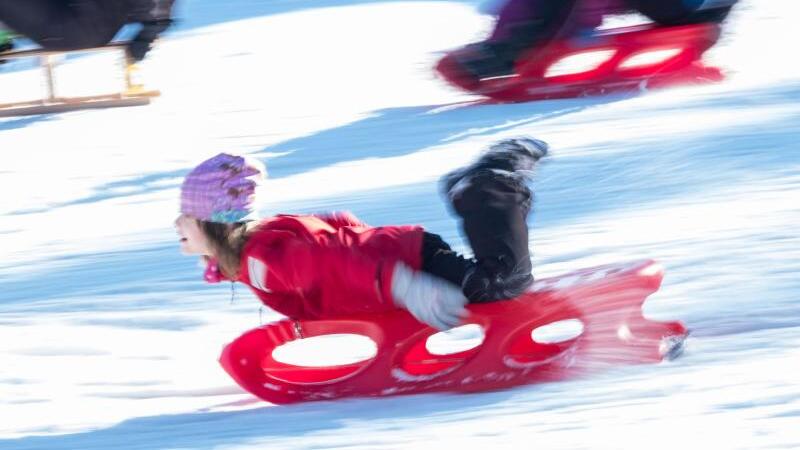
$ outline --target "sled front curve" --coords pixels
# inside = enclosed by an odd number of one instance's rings
[[[471,314],[465,323],[481,326],[484,340],[474,348],[442,354],[430,351],[426,343],[437,331],[420,323],[405,311],[398,310],[378,315],[361,315],[336,320],[280,321],[248,331],[225,347],[220,358],[221,365],[240,386],[262,399],[277,404],[360,396],[379,396],[447,391],[471,392],[497,389],[532,383],[559,380],[622,364],[654,363],[671,356],[688,332],[680,322],[656,322],[643,318],[641,308],[647,296],[658,289],[663,275],[660,266],[652,261],[638,261],[587,269],[535,282],[529,292],[516,299],[468,306]],[[367,337],[375,343],[377,351],[374,357],[351,364],[306,367],[279,362],[272,356],[275,349],[291,341],[332,334],[353,334]],[[558,341],[537,341],[537,330],[568,321],[580,322],[582,329],[577,335]]]

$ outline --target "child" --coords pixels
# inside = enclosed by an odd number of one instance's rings
[[[266,175],[264,167],[256,161],[223,153],[203,162],[186,176],[181,189],[181,214],[175,222],[183,253],[201,255],[207,264],[206,279],[211,282],[226,279],[247,284],[265,305],[293,319],[328,319],[355,313],[375,313],[403,307],[422,322],[441,330],[457,326],[467,313],[464,304],[513,298],[525,291],[533,281],[528,244],[527,216],[531,207],[532,193],[526,185],[538,160],[547,154],[547,144],[533,138],[506,139],[493,145],[472,165],[449,174],[443,180],[443,186],[476,257],[469,259],[457,254],[439,236],[410,225],[370,227],[348,213],[317,215],[281,215],[254,221],[254,193],[259,179]]]
[[[594,29],[600,26],[605,15],[639,11],[661,27],[710,22],[721,23],[738,0],[506,0],[500,9],[494,29],[486,40],[471,44],[455,52],[453,62],[443,69],[457,85],[470,89],[475,89],[480,80],[493,77],[512,75],[516,61],[525,50],[543,46],[552,40],[584,35],[589,36]]]
[[[71,1],[59,0],[0,0],[0,20],[17,33],[26,36],[46,50],[76,50],[103,46],[109,43],[124,25],[136,23],[142,26],[128,44],[127,51],[130,61],[139,61],[143,59],[158,36],[172,24],[171,16],[174,0],[75,0]]]

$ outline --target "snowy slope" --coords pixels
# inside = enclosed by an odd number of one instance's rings
[[[473,2],[273,1],[193,0],[181,5],[182,24],[166,38],[145,65],[146,80],[165,93],[150,106],[0,120],[0,384],[0,449],[396,449],[461,448],[620,449],[657,448],[800,449],[800,387],[797,382],[800,357],[800,240],[798,236],[800,179],[800,66],[790,34],[800,8],[794,0],[746,1],[734,12],[724,39],[708,56],[731,72],[725,84],[628,96],[485,106],[437,81],[430,70],[439,52],[480,37],[490,23]],[[645,307],[649,317],[682,320],[694,331],[685,357],[663,365],[623,368],[581,380],[472,395],[432,395],[344,401],[277,407],[259,402],[237,388],[215,363],[221,347],[243,331],[279,316],[260,307],[244,288],[204,285],[194,260],[180,255],[173,228],[180,178],[196,163],[222,150],[253,154],[266,162],[270,171],[262,213],[350,209],[372,224],[420,223],[463,248],[463,243],[436,190],[437,176],[470,160],[486,144],[501,137],[530,134],[551,142],[554,155],[538,174],[532,238],[536,276],[543,277],[596,264],[651,257],[666,266],[666,281]],[[106,56],[73,59],[64,65],[63,87],[78,92],[112,81]],[[37,73],[22,62],[0,69],[0,98],[34,95]]]

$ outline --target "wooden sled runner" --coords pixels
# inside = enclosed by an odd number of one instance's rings
[[[46,96],[40,99],[7,103],[0,103],[0,117],[18,116],[65,112],[86,109],[145,105],[150,103],[151,98],[160,96],[160,92],[156,90],[147,90],[141,85],[133,82],[132,75],[138,68],[133,64],[129,64],[125,55],[126,43],[113,43],[102,47],[93,48],[70,51],[54,51],[38,49],[16,51],[4,53],[0,53],[0,59],[6,60],[38,57],[45,76]],[[69,53],[109,52],[118,51],[122,53],[121,64],[124,77],[124,89],[119,92],[87,96],[63,97],[58,95],[55,71],[57,64],[57,57]]]

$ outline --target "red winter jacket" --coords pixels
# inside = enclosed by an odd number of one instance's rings
[[[396,308],[390,291],[392,274],[395,263],[401,261],[418,270],[421,265],[422,228],[418,226],[399,226],[371,227],[361,222],[349,213],[335,213],[328,216],[302,215],[280,215],[264,220],[249,238],[243,250],[238,280],[250,286],[263,303],[278,312],[294,319],[332,318],[346,314],[387,311]]]

